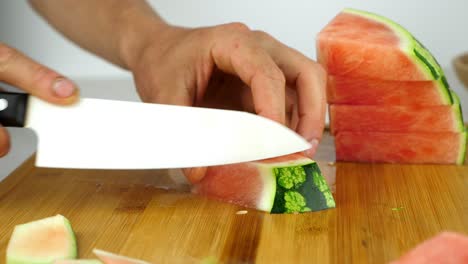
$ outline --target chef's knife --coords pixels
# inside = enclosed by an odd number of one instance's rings
[[[59,106],[50,104],[33,96],[15,93],[0,93],[0,124],[7,126],[25,127],[34,130],[38,139],[36,166],[41,167],[95,169],[150,169],[195,167],[237,163],[274,157],[302,151],[311,147],[302,137],[280,124],[254,114],[238,111],[121,101],[85,98],[70,106]]]

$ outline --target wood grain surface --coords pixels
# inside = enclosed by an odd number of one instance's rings
[[[43,169],[34,167],[34,156],[0,183],[0,264],[5,260],[5,251],[14,225],[61,213],[70,220],[77,235],[80,257],[85,258],[95,257],[90,250],[97,248],[157,263],[201,263],[208,260],[215,260],[221,263],[386,263],[397,258],[415,245],[445,229],[468,234],[468,166],[366,164],[344,163],[328,164],[334,159],[332,139],[327,135],[316,158],[334,191],[337,208],[320,212],[292,215],[273,215],[211,200],[191,194],[185,181],[173,171],[161,170],[129,171]],[[245,215],[237,213],[246,209]]]

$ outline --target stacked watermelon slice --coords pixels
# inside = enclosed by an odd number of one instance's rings
[[[337,160],[360,162],[419,163],[463,164],[467,146],[467,133],[464,125],[459,97],[450,89],[443,71],[437,61],[425,47],[404,28],[391,20],[375,14],[353,9],[343,9],[317,36],[317,54],[318,60],[328,72],[327,98],[329,105],[330,129],[335,138]]]

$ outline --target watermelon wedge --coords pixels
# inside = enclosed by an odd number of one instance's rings
[[[100,259],[101,259],[104,264],[152,264],[150,263],[145,261],[132,258],[120,255],[115,254],[113,253],[98,249],[93,249],[93,253]]]
[[[443,264],[463,264],[468,263],[468,236],[458,233],[445,231],[432,238],[425,241],[414,248],[397,260],[390,263],[391,264],[430,264],[434,263]]]
[[[75,259],[77,256],[77,245],[75,236],[69,221],[63,215],[56,215],[56,216],[45,218],[16,226],[10,239],[7,249],[6,264],[50,264],[57,260],[68,259]]]
[[[328,76],[327,89],[327,103],[334,104],[363,105],[416,105],[421,106],[444,105],[449,105],[453,103],[452,97],[445,79],[441,79],[434,81],[397,81],[366,78],[349,78],[341,76]]]
[[[444,77],[442,69],[432,54],[408,31],[400,25],[382,16],[368,12],[348,8],[341,12],[329,22],[317,36],[317,59],[331,75],[358,78],[371,78],[385,80],[413,81],[432,80],[437,80]]]
[[[464,124],[461,107],[458,97],[455,93],[451,93],[455,101],[453,105],[423,106],[380,105],[330,105],[330,128],[333,134],[342,131],[358,131],[362,132],[366,131],[379,132],[464,132]]]
[[[330,190],[317,164],[313,161],[300,154],[292,154],[286,156],[259,161],[220,166],[208,167],[200,181],[194,183],[193,192],[214,199],[235,204],[246,207],[273,213],[301,213],[311,211],[316,211],[335,207],[335,203]]]
[[[339,161],[366,162],[405,163],[423,163],[446,164],[463,164],[465,159],[467,144],[467,131],[460,133],[445,132],[437,133],[401,133],[379,132],[338,132],[335,136],[336,158]]]

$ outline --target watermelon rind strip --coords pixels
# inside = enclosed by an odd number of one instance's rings
[[[462,133],[461,138],[461,147],[459,155],[457,162],[457,164],[462,165],[464,162],[466,158],[467,147],[468,139],[468,134],[465,127],[465,131]]]
[[[399,24],[385,17],[369,12],[355,9],[351,8],[345,8],[343,12],[349,13],[364,17],[384,24],[391,28],[399,38],[401,42],[400,47],[415,63],[417,65],[420,67],[426,78],[431,79],[437,80],[445,75],[439,64],[432,54],[407,30]]]
[[[441,77],[438,81],[437,79],[438,85],[438,90],[441,96],[442,100],[443,103],[449,105],[454,103],[454,99],[453,99],[450,87],[447,80],[445,76],[441,76]]]
[[[272,210],[274,202],[276,191],[276,177],[273,172],[273,169],[269,166],[265,166],[259,165],[259,171],[263,181],[263,191],[260,200],[259,200],[257,205],[257,209],[264,211],[269,212]]]
[[[452,90],[450,90],[450,92],[454,101],[453,103],[455,118],[456,121],[457,119],[457,123],[455,124],[458,131],[462,131],[463,132],[465,130],[463,116],[460,100],[457,94]]]
[[[120,255],[110,252],[95,248],[91,251],[104,262],[108,259],[115,261],[115,263],[125,263],[144,264],[149,264],[151,263],[145,261],[129,257],[122,255]],[[111,261],[108,262],[111,263]]]
[[[60,215],[60,217],[63,217],[65,227],[66,227],[69,232],[69,238],[72,243],[68,257],[69,258],[74,259],[78,257],[78,252],[77,239],[75,233],[72,228],[72,226],[69,220],[66,218]]]

